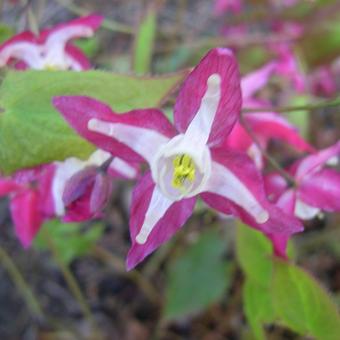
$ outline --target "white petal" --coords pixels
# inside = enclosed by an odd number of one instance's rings
[[[133,179],[137,176],[137,170],[128,163],[121,159],[117,157],[115,157],[111,163],[110,166],[110,168],[123,175],[128,178]]]
[[[74,174],[88,166],[92,166],[91,165],[99,167],[107,160],[111,157],[110,153],[102,150],[97,150],[86,160],[81,160],[74,157],[68,158],[62,162],[55,162],[57,167],[53,180],[52,187],[52,193],[55,206],[56,216],[63,216],[65,213],[65,209],[64,204],[62,198],[66,183]]]
[[[296,202],[295,206],[295,210],[294,212],[297,217],[303,220],[308,220],[312,219],[318,215],[321,211],[320,209],[315,207],[311,206],[299,199],[297,199]]]
[[[160,133],[153,130],[135,126],[125,124],[117,123],[112,123],[106,122],[96,119],[91,119],[88,123],[88,129],[105,135],[113,138],[126,145],[139,154],[150,163],[155,154],[158,150],[161,145],[166,144],[170,139]]]
[[[194,143],[206,144],[208,140],[210,133],[221,97],[221,78],[219,74],[212,74],[207,81],[207,89],[205,94],[202,99],[200,107],[187,129],[185,135]]]
[[[164,215],[169,208],[174,202],[163,195],[161,191],[156,186],[153,192],[151,200],[147,211],[145,217],[143,224],[136,238],[136,242],[140,244],[144,244],[147,240],[148,237],[157,223]]]
[[[56,162],[57,166],[52,185],[52,193],[55,207],[55,211],[57,216],[63,216],[65,213],[65,209],[64,204],[62,198],[66,183],[74,174],[82,169],[86,167],[86,162],[73,157],[67,159],[63,162]]]
[[[19,42],[15,43],[9,45],[3,49],[0,53],[0,67],[4,66],[10,58],[14,58],[25,62],[30,68],[37,69],[43,69],[42,63],[42,59],[40,54],[41,50],[40,46],[38,45],[26,42]]]
[[[254,196],[242,182],[229,170],[224,166],[216,162],[213,162],[211,175],[209,180],[204,191],[206,191],[214,193],[224,197],[232,201],[241,207],[249,213],[255,219],[257,223],[264,223],[268,220],[269,216],[268,212],[260,205]]]
[[[51,34],[49,36],[45,43],[46,50],[48,51],[51,47],[60,46],[64,47],[69,40],[76,37],[90,37],[93,35],[93,31],[90,27],[83,25],[75,25],[73,26],[68,26],[62,29],[57,30]]]

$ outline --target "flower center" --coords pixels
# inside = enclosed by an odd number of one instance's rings
[[[173,160],[173,169],[172,186],[177,189],[182,190],[180,191],[185,190],[185,182],[188,181],[192,183],[195,179],[195,175],[196,169],[194,163],[192,159],[189,155],[185,154],[184,154],[176,156]]]

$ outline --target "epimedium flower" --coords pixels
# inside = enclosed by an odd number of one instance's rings
[[[294,179],[294,186],[290,187],[286,180],[280,175],[276,173],[268,174],[265,178],[266,190],[271,200],[278,203],[287,212],[293,214],[301,220],[308,220],[313,218],[323,211],[331,212],[340,211],[340,172],[328,167],[337,163],[340,152],[340,141],[335,144],[297,161],[290,167],[289,172]]]
[[[235,14],[240,13],[243,8],[243,1],[241,0],[215,0],[214,7],[214,14],[217,16],[221,15],[227,12],[228,11],[230,11]]]
[[[29,247],[44,221],[57,217],[62,219],[66,222],[78,222],[99,216],[112,190],[112,178],[117,176],[130,179],[137,177],[137,168],[130,164],[118,158],[112,158],[110,154],[102,150],[96,150],[86,161],[71,157],[62,162],[55,162],[30,169],[20,170],[10,177],[6,178],[0,178],[0,197],[10,195],[10,208],[16,234],[22,244],[25,248]],[[91,176],[84,176],[91,169]]]
[[[60,24],[50,29],[43,29],[38,36],[28,30],[16,35],[5,42],[0,47],[0,67],[13,63],[16,69],[36,69],[41,70],[45,69],[50,70],[66,70],[70,69],[78,71],[90,69],[90,63],[82,51],[70,42],[71,40],[86,37],[91,37],[101,24],[103,17],[98,15],[93,14],[88,16],[76,19],[69,22]]]
[[[53,98],[54,105],[78,133],[101,148],[130,161],[146,161],[151,168],[137,183],[132,196],[130,227],[132,246],[127,257],[127,266],[130,270],[173,235],[186,221],[192,213],[198,194],[212,207],[223,212],[234,213],[227,207],[236,207],[251,221],[255,222],[260,230],[288,234],[299,231],[303,228],[295,219],[288,216],[282,222],[274,223],[270,215],[276,208],[268,203],[265,196],[261,175],[247,156],[221,147],[238,119],[242,102],[237,62],[232,52],[223,48],[215,48],[210,51],[189,75],[183,84],[176,101],[174,112],[174,126],[170,123],[162,112],[156,109],[140,109],[121,114],[114,113],[107,105],[89,97],[74,96]]]
[[[259,147],[256,142],[258,142],[262,149],[266,149],[270,140],[279,140],[288,144],[298,151],[305,152],[313,152],[314,148],[305,141],[299,134],[297,128],[281,115],[275,112],[260,112],[261,107],[270,107],[270,103],[260,100],[255,97],[256,93],[264,87],[268,83],[270,78],[276,70],[277,64],[274,60],[258,69],[241,78],[241,86],[243,103],[243,107],[252,108],[254,109],[259,108],[259,112],[245,113],[243,115],[244,122],[237,122],[226,141],[226,146],[233,149],[246,152],[254,161],[260,170],[263,166],[263,156]],[[244,126],[245,123],[256,138],[255,142]]]

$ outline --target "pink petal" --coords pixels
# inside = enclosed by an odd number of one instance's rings
[[[288,186],[288,185],[286,181],[280,174],[276,173],[271,173],[264,176],[264,178],[265,190],[270,201],[276,202],[279,198],[286,190]]]
[[[0,178],[0,197],[4,196],[19,189],[20,189],[20,185],[19,185],[12,180],[13,179]]]
[[[247,151],[252,144],[253,142],[251,138],[242,125],[238,122],[234,125],[234,126],[231,132],[225,142],[225,147],[240,151],[247,152]]]
[[[293,172],[295,173],[295,177],[297,181],[301,181],[307,174],[317,170],[318,168],[323,166],[334,157],[340,155],[340,141],[335,144],[312,155],[306,157],[300,161],[299,161],[293,165]]]
[[[33,190],[26,190],[14,196],[11,200],[10,206],[12,218],[15,226],[15,231],[17,236],[25,248],[29,247],[31,244],[33,239],[39,230],[43,221],[42,215],[39,209],[39,196],[37,191]]]
[[[196,199],[192,198],[173,203],[170,206],[161,218],[157,222],[144,244],[140,244],[136,242],[136,238],[144,222],[145,217],[148,210],[153,193],[155,189],[155,185],[151,177],[151,173],[147,173],[137,184],[133,192],[130,223],[130,231],[132,242],[132,246],[129,252],[126,265],[129,271],[133,268],[162,244],[169,240],[173,235],[186,221],[192,213]]]
[[[69,44],[67,44],[65,49],[68,56],[71,58],[72,62],[72,69],[76,69],[87,70],[91,68],[91,65],[89,61],[83,52],[77,47],[73,45]]]
[[[264,87],[268,83],[269,79],[272,75],[275,70],[276,66],[276,62],[271,62],[266,64],[259,69],[252,72],[241,78],[241,88],[243,101],[244,100],[248,99],[255,95],[256,92]]]
[[[96,177],[94,182],[90,199],[90,212],[94,214],[98,213],[96,212],[101,212],[103,208],[104,208],[110,197],[112,192],[112,182],[109,177],[102,173],[99,173]]]
[[[340,211],[340,173],[332,169],[324,169],[313,174],[306,176],[300,185],[298,192],[299,198],[304,202],[311,206],[320,208],[321,210],[330,211]]]
[[[242,196],[237,196],[232,199],[226,195],[227,192],[232,193],[235,189],[230,182],[230,187],[224,185],[217,179],[214,191],[208,190],[208,192],[202,194],[202,197],[210,206],[223,213],[230,214],[240,217],[243,221],[251,226],[268,234],[291,234],[302,230],[303,228],[300,222],[292,216],[288,215],[283,218],[284,212],[279,208],[269,203],[266,198],[262,177],[252,161],[246,156],[239,153],[222,150],[213,150],[212,154],[214,161],[220,163],[232,172],[252,195],[253,200],[243,188],[239,191]],[[267,221],[265,218],[266,212],[268,216]]]
[[[109,106],[94,99],[87,97],[74,96],[64,97],[54,97],[53,102],[54,106],[59,110],[70,125],[83,137],[100,148],[109,152],[123,159],[134,162],[139,162],[143,160],[139,154],[134,151],[124,143],[120,142],[112,136],[108,136],[102,133],[93,132],[88,129],[89,121],[94,120],[104,123],[118,123],[127,126],[138,127],[153,133],[157,133],[166,139],[174,136],[175,132],[174,128],[162,112],[156,109],[135,110],[122,114],[113,113]],[[143,141],[144,135],[140,133],[127,140],[139,147],[147,146]],[[151,146],[158,147],[157,143],[151,143]],[[152,151],[148,151],[148,156],[152,155]]]
[[[244,115],[244,118],[246,122],[252,129],[257,135],[262,137],[262,139],[276,139],[281,140],[292,146],[296,149],[300,151],[307,152],[312,152],[316,150],[310,145],[299,135],[298,130],[283,117],[276,113],[272,112],[263,112],[261,113],[252,113]]]
[[[233,54],[230,50],[222,48],[214,48],[206,55],[189,75],[182,86],[175,105],[174,116],[175,125],[181,133],[185,132],[201,107],[202,98],[206,95],[208,78],[214,75],[218,75],[221,81],[220,86],[220,97],[217,105],[217,109],[213,116],[212,126],[208,132],[210,145],[220,145],[230,132],[235,123],[238,119],[241,107],[241,100],[240,81],[238,68],[236,60]],[[204,130],[204,134],[208,133]],[[205,117],[202,117],[203,122]]]
[[[219,195],[227,199],[240,206],[262,224],[269,218],[268,213],[264,207],[267,202],[264,190],[263,182],[260,174],[251,160],[246,154],[233,151],[228,151],[221,149],[211,149],[213,161],[211,175],[206,186],[206,191]]]
[[[273,251],[275,255],[284,259],[288,259],[287,251],[287,247],[290,236],[284,235],[268,234],[267,237],[271,240],[273,248]]]

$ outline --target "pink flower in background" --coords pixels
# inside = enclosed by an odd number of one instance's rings
[[[327,165],[333,165],[337,163],[340,152],[340,141],[335,144],[314,154],[307,156],[293,164],[289,171],[295,180],[295,187],[289,187],[285,179],[278,174],[273,173],[266,176],[266,190],[271,200],[278,203],[286,212],[293,214],[304,221],[313,218],[323,211],[331,212],[340,211],[340,173],[334,169],[327,167]]]
[[[337,95],[336,73],[332,69],[329,65],[317,68],[309,77],[309,80],[311,84],[312,93],[318,96],[331,97]]]
[[[137,174],[137,168],[118,158],[112,159],[110,154],[101,150],[97,150],[85,161],[75,158],[69,158],[62,162],[56,162],[31,169],[19,171],[9,178],[0,178],[0,196],[9,195],[11,212],[16,234],[24,247],[29,247],[44,221],[52,218],[59,217],[68,222],[82,221],[99,216],[111,193],[112,185],[110,178],[114,177],[135,178]],[[92,172],[90,178],[83,177],[79,179],[89,168]],[[106,168],[99,168],[107,162]]]
[[[103,19],[100,15],[89,15],[57,26],[51,29],[46,29],[41,32],[39,36],[35,36],[32,32],[28,31],[23,32],[11,38],[0,46],[0,68],[13,62],[16,69],[51,69],[66,70],[70,69],[78,71],[85,70],[90,68],[90,64],[86,57],[80,49],[70,43],[71,40],[84,37],[91,37],[96,29],[100,26]]]
[[[221,15],[228,11],[230,11],[235,14],[235,13],[239,13],[242,10],[243,6],[243,1],[241,0],[215,0],[214,9],[214,14],[217,16]]]
[[[290,234],[302,230],[301,223],[288,215],[282,218],[285,214],[267,201],[261,176],[251,160],[245,154],[221,148],[239,117],[241,102],[240,80],[236,61],[231,51],[227,49],[217,48],[210,51],[190,74],[184,82],[176,102],[174,113],[174,126],[170,123],[162,112],[156,109],[141,109],[122,114],[115,113],[106,105],[88,97],[58,97],[53,100],[55,106],[72,126],[84,137],[101,148],[130,161],[145,161],[150,164],[151,171],[146,173],[139,181],[134,190],[132,200],[130,226],[132,244],[127,261],[127,266],[130,270],[173,235],[186,221],[192,213],[198,194],[213,208],[219,211],[239,216],[257,228],[268,233]]]
[[[296,127],[291,124],[282,116],[274,112],[257,112],[255,113],[247,113],[243,114],[244,121],[249,127],[255,135],[257,140],[260,144],[261,148],[266,149],[269,141],[272,139],[280,140],[290,145],[297,150],[304,152],[313,152],[315,149],[302,139],[299,134]],[[243,107],[250,108],[270,107],[270,103],[256,99],[255,94],[267,84],[270,78],[275,71],[277,66],[277,62],[271,62],[243,77],[241,81],[241,86],[243,101]],[[263,168],[263,156],[258,146],[253,140],[244,127],[241,122],[237,122],[234,127],[226,142],[226,146],[235,150],[239,150],[247,153],[254,161],[258,168]]]
[[[10,195],[10,208],[16,234],[24,247],[29,247],[33,239],[39,230],[44,220],[53,216],[54,212],[50,189],[51,189],[51,184],[55,169],[54,165],[48,165],[46,166],[41,166],[31,170],[23,170],[18,172],[11,178],[0,178],[0,196]]]

